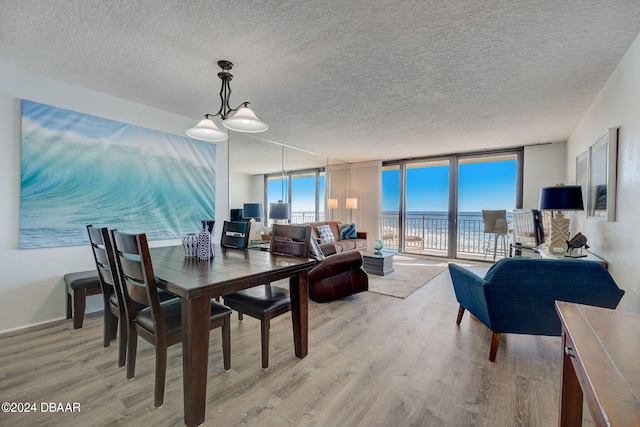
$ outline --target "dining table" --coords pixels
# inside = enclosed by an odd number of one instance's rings
[[[195,426],[203,423],[205,419],[209,338],[210,299],[232,293],[258,285],[289,278],[291,304],[291,312],[295,353],[298,358],[304,358],[308,351],[308,289],[307,282],[308,272],[316,264],[313,259],[292,257],[263,251],[231,249],[215,245],[213,249],[215,256],[208,260],[200,260],[196,257],[186,257],[182,246],[169,246],[150,248],[150,254],[158,287],[181,298],[182,316],[182,338],[184,389],[184,421],[187,426]]]

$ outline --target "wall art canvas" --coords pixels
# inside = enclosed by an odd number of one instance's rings
[[[589,184],[589,193],[588,198],[589,212],[589,216],[609,221],[615,221],[616,191],[617,147],[617,128],[610,128],[607,133],[600,138],[590,147]]]
[[[125,232],[146,233],[150,240],[179,238],[189,232],[198,232],[202,219],[215,219],[216,181],[216,145],[30,101],[22,100],[21,172],[19,249],[89,244],[85,224],[114,228]]]
[[[578,156],[576,160],[576,185],[581,186],[582,196],[583,198],[584,210],[576,212],[583,215],[587,215],[589,199],[588,197],[589,193],[589,149]]]

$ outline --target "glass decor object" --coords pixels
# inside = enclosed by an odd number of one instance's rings
[[[383,242],[380,240],[376,240],[374,243],[374,251],[376,254],[380,254],[383,247]]]

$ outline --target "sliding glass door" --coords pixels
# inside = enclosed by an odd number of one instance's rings
[[[455,155],[431,159],[405,161],[385,164],[383,168],[383,241],[386,248],[406,252],[454,258],[482,259],[488,243],[482,220],[482,210],[506,210],[510,219],[513,209],[521,206],[522,149],[513,151],[467,155]]]
[[[265,201],[267,206],[271,203],[275,203],[280,200],[291,203],[291,223],[299,223],[321,221],[324,219],[324,214],[325,174],[323,169],[316,169],[312,170],[288,172],[283,177],[281,174],[265,175]]]

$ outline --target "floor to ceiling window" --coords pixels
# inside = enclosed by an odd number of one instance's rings
[[[269,207],[269,203],[276,203],[280,200],[290,203],[291,207],[291,223],[300,223],[318,221],[324,220],[325,178],[324,169],[312,169],[314,170],[296,171],[287,172],[284,176],[281,174],[265,175],[265,205]]]
[[[443,156],[433,159],[414,160],[388,163],[383,166],[383,241],[386,248],[407,252],[455,258],[477,259],[485,254],[489,236],[485,235],[481,210],[506,210],[510,219],[513,209],[521,206],[521,177],[522,149],[505,152]]]

